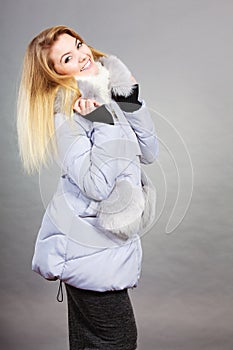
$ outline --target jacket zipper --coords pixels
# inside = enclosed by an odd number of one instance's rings
[[[115,111],[112,107],[111,104],[109,107],[112,114],[117,121],[118,119],[118,117]]]

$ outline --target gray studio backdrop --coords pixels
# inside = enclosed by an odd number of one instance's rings
[[[155,183],[158,197],[158,215],[156,223],[142,239],[144,252],[142,276],[138,287],[130,292],[135,311],[139,332],[139,350],[233,350],[233,304],[232,171],[232,121],[233,1],[229,0],[173,0],[115,1],[7,0],[1,0],[0,17],[1,39],[1,138],[1,287],[0,291],[1,309],[1,350],[68,350],[66,302],[60,304],[56,300],[58,282],[47,282],[30,270],[34,244],[44,211],[38,174],[30,177],[24,175],[18,156],[16,130],[16,95],[23,55],[28,42],[44,28],[60,24],[71,26],[91,45],[105,52],[117,55],[127,64],[140,84],[140,93],[151,110],[160,142],[160,152],[158,160],[146,170]]]

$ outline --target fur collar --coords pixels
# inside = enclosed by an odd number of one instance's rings
[[[110,102],[112,93],[116,95],[127,97],[132,93],[133,89],[132,87],[133,85],[131,78],[131,73],[129,70],[121,60],[115,56],[112,55],[100,57],[96,63],[99,69],[98,74],[84,77],[78,77],[76,78],[78,86],[83,98],[95,99],[101,104]],[[61,108],[61,91],[59,90],[55,99],[54,108],[55,113],[60,112]]]
[[[131,78],[132,74],[131,73],[124,63],[118,58],[115,56],[111,55],[109,56],[104,56],[99,59],[99,60],[109,71],[109,76],[110,82],[109,80],[110,88],[115,96],[116,95],[127,97],[133,92],[133,84]]]
[[[97,61],[96,63],[98,67],[98,74],[78,77],[76,78],[78,86],[79,89],[83,98],[87,98],[96,100],[100,103],[109,103],[111,99],[110,83],[110,75],[108,70],[101,63]]]

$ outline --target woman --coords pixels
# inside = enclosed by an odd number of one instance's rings
[[[62,169],[57,189],[45,212],[36,242],[32,265],[32,269],[48,280],[59,280],[65,283],[68,301],[68,313],[70,349],[117,349],[132,350],[137,348],[137,331],[133,311],[128,294],[128,289],[137,286],[141,268],[142,251],[139,236],[150,225],[154,215],[154,193],[150,183],[141,170],[140,163],[148,164],[154,161],[157,154],[157,142],[152,121],[144,101],[138,98],[138,85],[128,69],[117,57],[105,54],[87,45],[81,37],[73,30],[64,26],[57,26],[45,30],[35,37],[28,46],[24,60],[21,83],[19,91],[17,124],[20,154],[24,167],[29,174],[47,164],[51,154]]]

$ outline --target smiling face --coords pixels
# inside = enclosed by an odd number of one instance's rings
[[[81,76],[94,75],[98,73],[98,68],[95,62],[91,51],[89,47],[85,44],[70,35],[65,33],[60,35],[57,41],[53,45],[50,50],[49,57],[53,63],[55,71],[59,74],[64,75],[68,75],[76,77]]]

